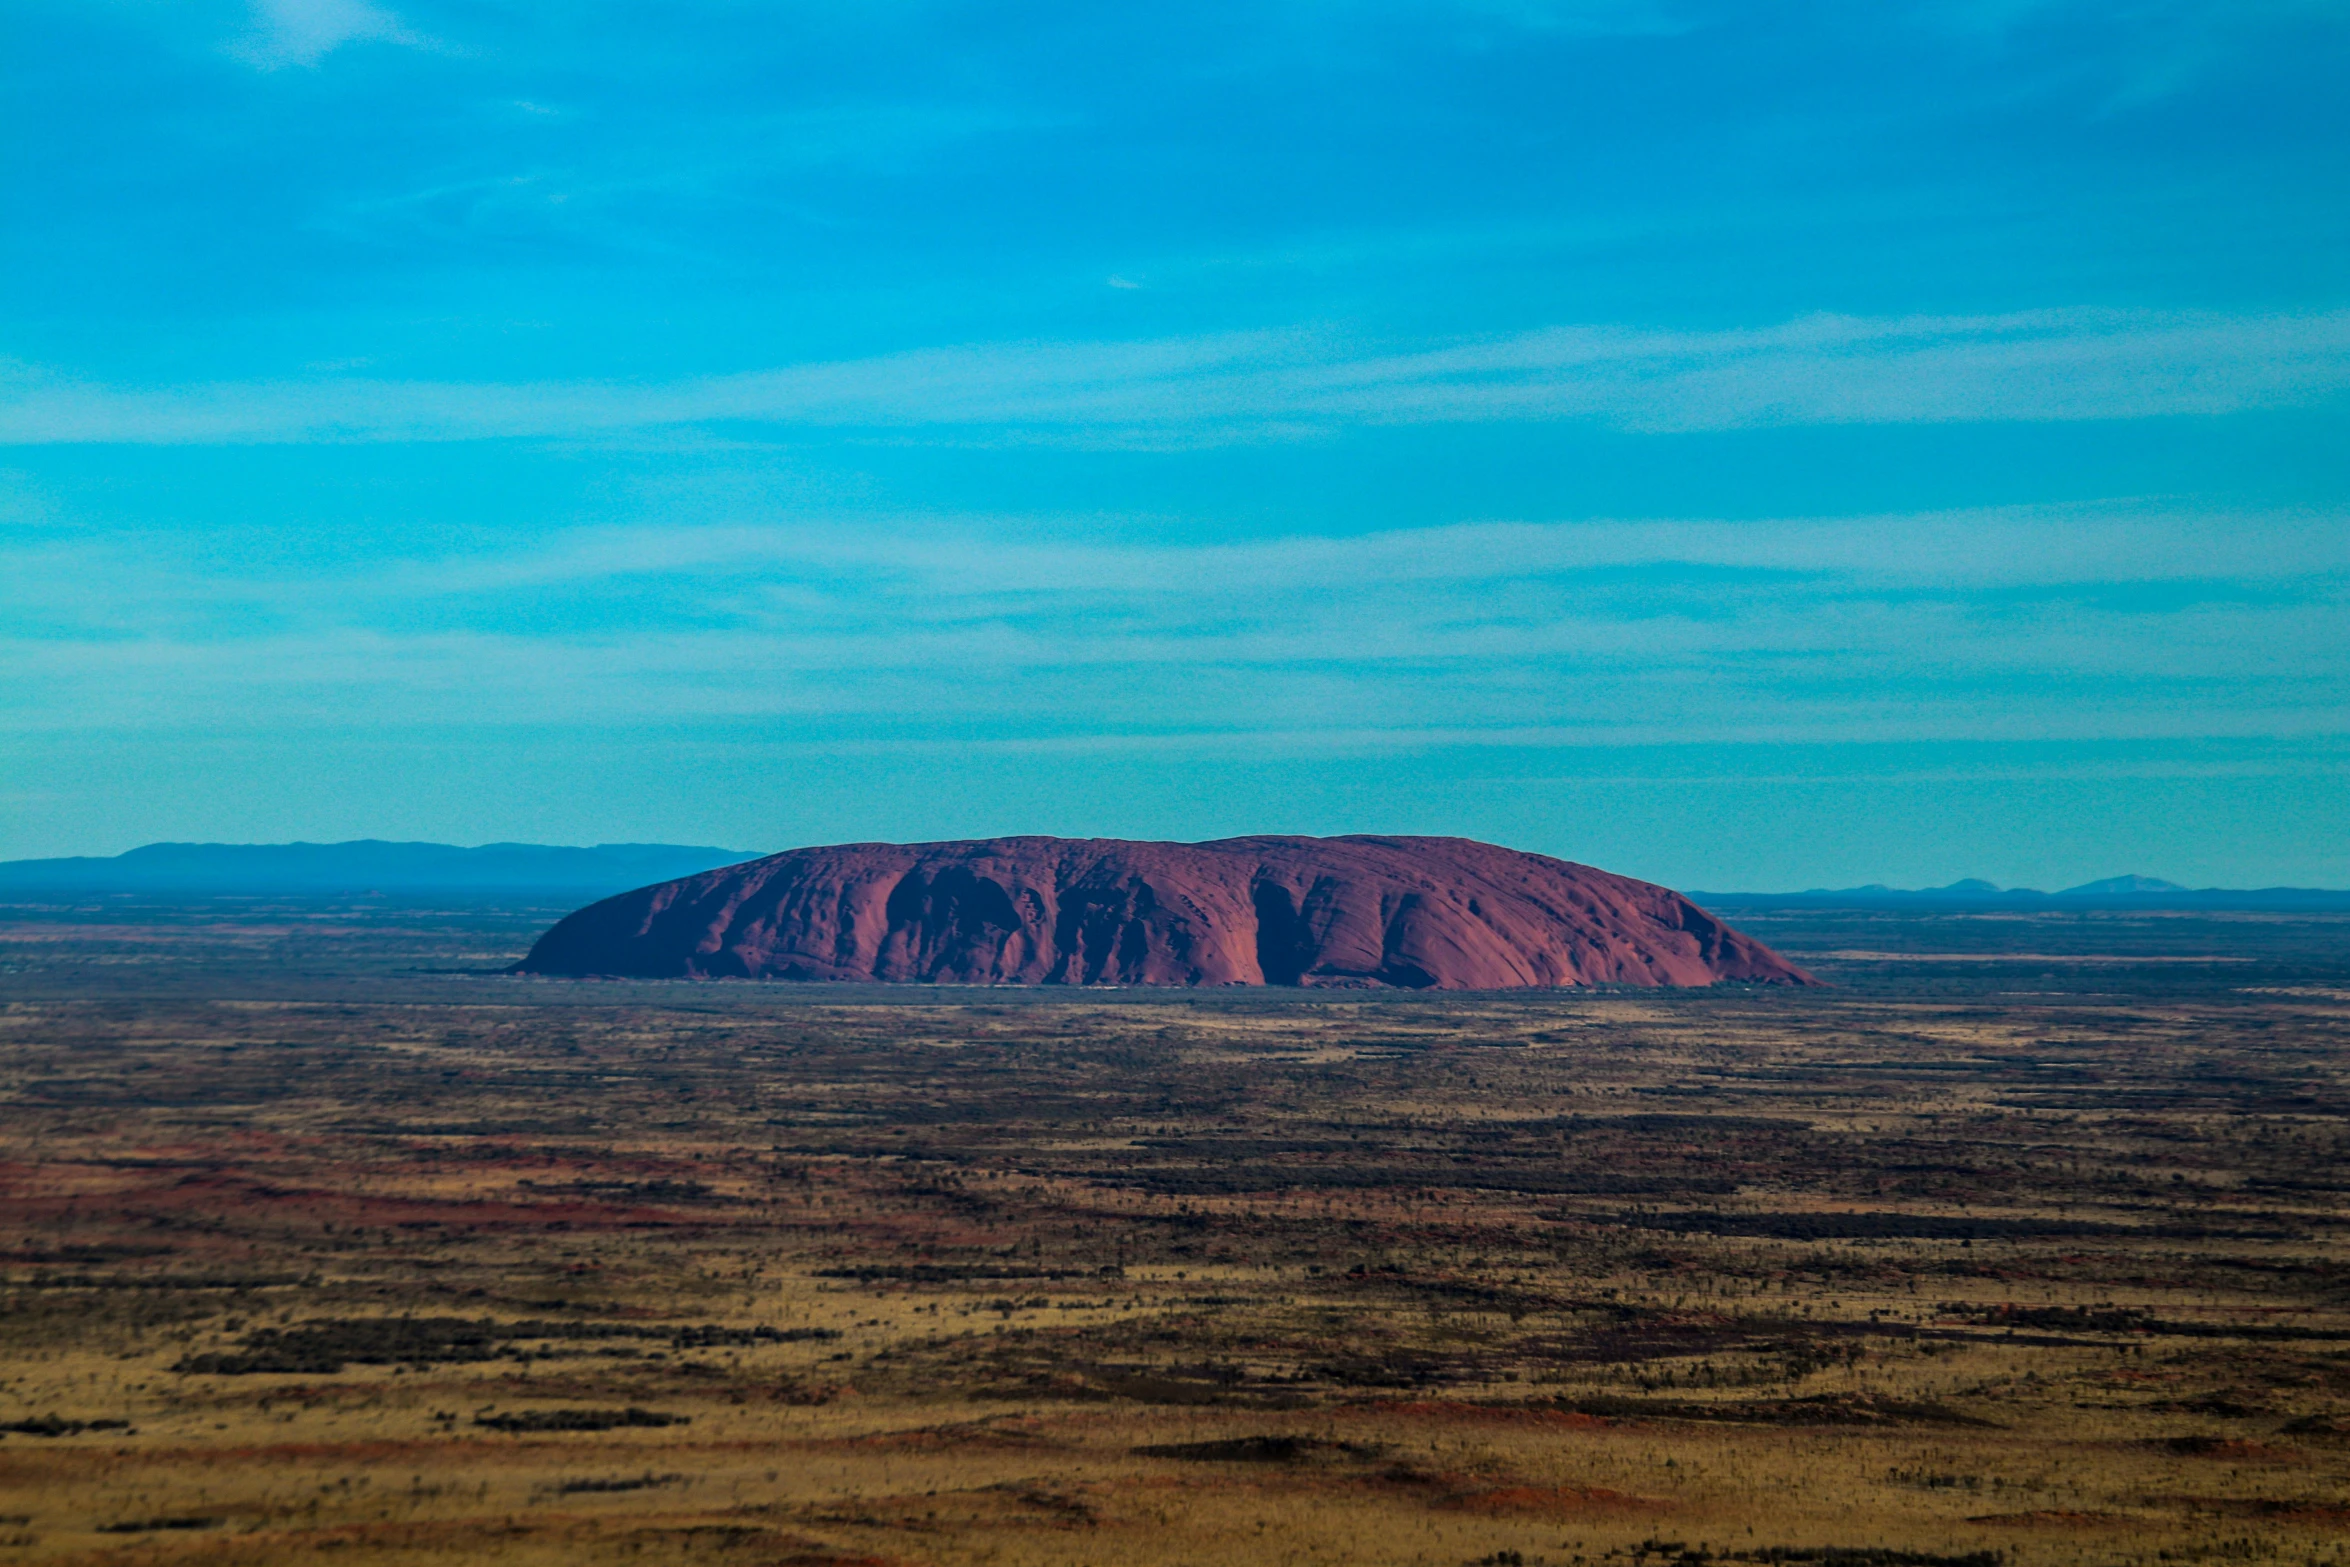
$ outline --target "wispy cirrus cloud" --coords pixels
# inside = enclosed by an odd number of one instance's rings
[[[130,389],[19,371],[0,384],[0,443],[229,443],[567,437],[636,429],[729,423],[993,432],[1071,442],[1184,445],[1266,439],[1360,425],[1519,420],[1586,420],[1649,433],[1797,425],[2108,419],[2225,412],[2306,402],[2350,388],[2350,311],[2257,315],[2071,309],[1970,317],[1809,317],[1761,328],[1695,332],[1579,325],[1435,344],[1378,347],[1331,331],[1245,332],[1176,339],[981,344],[659,382],[569,381],[466,383],[339,378]]]
[[[334,569],[193,568],[151,539],[95,541],[38,529],[5,551],[2,723],[21,730],[236,721],[255,709],[306,722],[516,724],[752,720],[836,736],[1259,736],[1643,739],[2020,737],[2332,732],[2350,709],[2350,520],[2338,514],[2220,514],[2149,504],[1766,522],[1488,523],[1357,536],[1189,545],[1074,541],[1005,519],[839,519],[700,527],[616,526],[467,555],[388,557]]]
[[[906,518],[588,528],[528,550],[404,562],[394,576],[370,566],[370,579],[412,594],[456,595],[660,577],[735,582],[855,579],[945,601],[1037,593],[1120,594],[1141,600],[1224,599],[1427,585],[1582,577],[1659,568],[1831,581],[1886,592],[2058,589],[2219,579],[2248,583],[2350,576],[2350,516],[2330,511],[2215,511],[2152,500],[1849,517],[1760,520],[1632,519],[1564,522],[1490,521],[1342,536],[1295,536],[1227,543],[1100,542],[1044,535],[1013,520]]]
[[[272,70],[290,66],[316,67],[329,53],[351,42],[374,41],[416,46],[425,42],[391,12],[366,0],[252,0],[252,28],[230,48],[233,54],[258,68]]]

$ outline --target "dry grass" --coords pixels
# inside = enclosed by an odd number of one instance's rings
[[[2197,989],[1917,996],[1879,985],[1824,995],[1598,995],[1452,1001],[961,997],[823,1004],[754,987],[631,989],[446,981],[362,999],[36,995],[0,1013],[0,1562],[964,1563],[1073,1564],[1815,1561],[1832,1566],[2342,1560],[2350,1528],[2350,1277],[2342,1244],[2349,991],[2322,983]]]

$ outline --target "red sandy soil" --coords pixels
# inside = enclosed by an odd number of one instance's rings
[[[999,984],[1354,987],[1481,990],[1602,984],[1700,986],[1727,980],[1802,985],[1812,978],[1671,890],[1572,863],[1453,837],[1261,837],[1188,844],[1024,837],[913,845],[867,844],[801,849],[623,894],[572,913],[542,937],[516,971],[537,974]]]

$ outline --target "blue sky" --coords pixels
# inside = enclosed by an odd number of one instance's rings
[[[2215,884],[2350,882],[2350,10],[2338,0],[1455,0],[1164,5],[8,0],[0,79],[0,856],[113,851],[156,838],[668,839],[744,846],[1031,831],[1191,838],[1254,830],[1461,832],[1710,889],[1984,877],[2047,886],[2132,870]]]

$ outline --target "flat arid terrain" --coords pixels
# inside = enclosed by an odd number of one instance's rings
[[[559,911],[269,905],[153,910],[114,903],[0,911],[0,1562],[746,1564],[1822,1564],[1827,1567],[2350,1560],[2350,917],[1741,913],[1735,921],[1831,986],[1456,994],[980,990],[521,979],[498,974]]]

